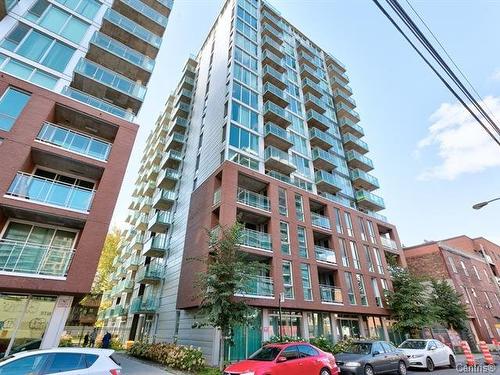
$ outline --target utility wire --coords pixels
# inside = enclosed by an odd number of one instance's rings
[[[500,146],[500,142],[485,124],[481,120],[471,108],[465,102],[457,93],[437,70],[423,54],[416,46],[401,28],[395,21],[389,13],[383,7],[378,0],[372,0],[379,9],[398,31],[407,41],[417,53],[431,69],[438,77],[441,81],[447,88],[456,98],[467,110],[473,117],[483,128],[495,142]]]
[[[487,104],[469,80],[465,74],[455,62],[443,45],[424,20],[420,15],[417,10],[413,7],[409,0],[406,0],[406,2],[411,9],[418,18],[422,23],[426,29],[441,48],[453,65],[458,71],[472,89],[479,99],[481,100],[492,116],[498,122],[495,114]]]
[[[399,3],[398,0],[385,0],[393,9],[403,21],[414,35],[433,57],[445,72],[453,81],[479,112],[486,120],[496,132],[500,135],[500,129],[476,99],[458,78],[453,71],[439,54],[434,47],[428,40],[404,9]]]

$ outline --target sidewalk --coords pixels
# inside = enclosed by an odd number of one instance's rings
[[[175,371],[176,372],[171,372],[167,371],[160,365],[152,362],[146,361],[132,357],[124,353],[116,352],[112,357],[116,357],[122,368],[122,374],[125,375],[184,375],[184,373]]]

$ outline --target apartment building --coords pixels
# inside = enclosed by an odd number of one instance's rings
[[[500,279],[499,274],[500,246],[482,237],[472,239],[465,235],[459,236],[439,241],[430,241],[422,244],[404,248],[404,252],[407,262],[408,268],[415,274],[449,281],[456,291],[462,295],[462,300],[468,308],[470,323],[470,328],[476,340],[491,343],[493,339],[500,340]]]
[[[188,259],[209,254],[207,230],[216,230],[240,220],[245,226],[241,249],[249,257],[268,265],[268,272],[252,276],[253,282],[240,295],[255,307],[255,323],[250,327],[235,327],[235,346],[226,349],[226,359],[237,359],[248,355],[266,339],[278,333],[280,324],[285,334],[306,338],[323,335],[334,341],[345,336],[373,336],[394,338],[382,295],[391,285],[386,258],[393,255],[400,264],[405,264],[396,228],[378,212],[385,208],[383,199],[374,193],[380,183],[370,172],[374,168],[364,136],[344,65],[309,39],[267,3],[257,0],[227,0],[197,55],[187,61],[183,74],[148,140],[130,206],[129,223],[115,275],[117,285],[112,294],[113,306],[100,314],[109,330],[122,333],[124,340],[150,339],[173,341],[202,347],[209,360],[215,362],[218,357],[218,333],[213,329],[192,329],[198,305],[194,283],[197,274],[204,271],[202,264]],[[283,293],[283,321],[278,321],[278,298]]]
[[[19,1],[3,1],[0,10],[0,159],[2,163],[0,174],[0,319],[2,331],[0,342],[1,356],[20,350],[27,344],[32,348],[57,345],[72,305],[89,292],[138,127],[133,121],[141,106],[172,6],[172,0],[122,0],[110,1],[88,0],[23,0]]]

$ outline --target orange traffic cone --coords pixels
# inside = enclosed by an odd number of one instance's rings
[[[494,364],[494,361],[492,356],[487,345],[484,341],[480,341],[479,344],[481,351],[483,354],[485,364],[491,365]]]
[[[466,365],[468,366],[472,366],[476,365],[476,361],[474,357],[471,352],[469,345],[467,341],[461,341],[461,346],[463,351],[466,358]]]

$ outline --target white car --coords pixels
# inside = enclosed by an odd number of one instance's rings
[[[451,368],[456,368],[456,358],[451,348],[439,341],[434,339],[411,339],[404,341],[398,348],[409,358],[410,367],[425,368],[429,371],[433,371],[435,367],[442,366],[448,366]]]
[[[66,375],[120,375],[121,371],[121,367],[112,356],[115,351],[108,349],[78,348],[56,348],[52,349],[26,351],[7,356],[0,360],[0,375],[47,375],[51,374]]]

